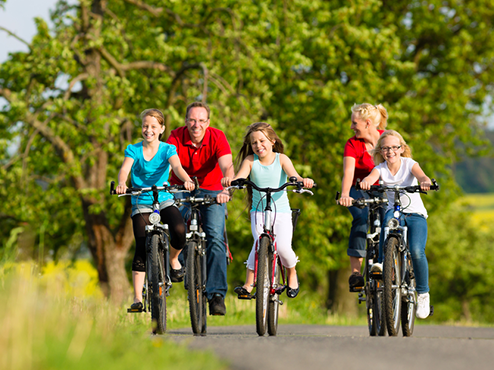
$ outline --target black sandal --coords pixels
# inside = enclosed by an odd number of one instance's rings
[[[184,280],[185,270],[183,266],[179,269],[176,269],[170,268],[170,278],[172,282],[181,282]]]
[[[253,298],[252,294],[247,291],[243,286],[238,286],[234,288],[234,292],[238,295],[238,299],[245,299],[250,300]]]

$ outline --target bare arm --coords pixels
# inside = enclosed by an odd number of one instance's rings
[[[183,168],[179,159],[178,155],[174,155],[169,158],[169,162],[175,175],[181,180],[184,182],[184,185],[187,190],[191,191],[195,189],[195,187],[194,183],[186,172]]]
[[[119,194],[124,194],[126,191],[127,187],[126,182],[130,173],[132,166],[134,162],[134,159],[129,157],[125,157],[125,158],[122,165],[118,175],[118,184],[116,188],[116,193]]]
[[[289,158],[289,157],[281,153],[280,158],[280,163],[285,173],[287,174],[288,178],[292,177],[296,177],[297,181],[301,181],[304,183],[304,187],[308,188],[312,188],[314,184],[313,180],[309,178],[302,178],[297,172],[292,162]]]
[[[251,171],[254,157],[251,155],[245,158],[242,162],[240,168],[238,172],[235,176],[231,177],[225,176],[221,181],[223,186],[226,187],[230,186],[232,181],[239,178],[247,178],[249,175]]]
[[[222,155],[218,160],[218,163],[224,177],[233,177],[234,175],[234,168],[232,160],[232,154]],[[218,203],[225,203],[229,201],[230,200],[230,196],[229,192],[225,189],[223,189],[223,191],[217,195],[217,199],[216,197]]]
[[[339,200],[339,204],[348,207],[352,205],[353,198],[350,197],[350,191],[352,184],[355,172],[355,165],[356,161],[354,157],[345,156],[343,159],[343,172],[342,185],[341,196]]]
[[[374,168],[369,175],[362,180],[360,184],[360,187],[365,190],[369,190],[371,185],[372,185],[379,179],[380,175],[379,171],[375,168]]]
[[[430,178],[423,171],[418,163],[415,163],[412,168],[411,172],[417,179],[419,181],[421,190],[426,191],[430,190],[431,182]]]

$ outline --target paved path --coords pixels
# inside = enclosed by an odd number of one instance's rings
[[[371,369],[382,370],[403,370],[407,369],[422,370],[479,370],[494,369],[494,328],[478,328],[417,325],[411,338],[395,337],[368,337],[367,327],[357,326],[289,325],[280,325],[276,337],[259,337],[255,332],[255,325],[250,326],[209,327],[207,337],[193,337],[190,329],[170,330],[166,335],[169,339],[187,343],[191,349],[211,349],[220,357],[230,362],[231,369],[246,370],[292,370],[326,369],[359,370]]]

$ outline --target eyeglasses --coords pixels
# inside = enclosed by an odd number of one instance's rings
[[[194,123],[199,122],[201,125],[206,123],[208,121],[206,120],[202,120],[202,119],[198,121],[197,121],[194,119],[187,119],[187,122],[191,124],[196,124]]]
[[[396,146],[382,147],[379,149],[383,152],[386,152],[391,151],[391,150],[395,152],[401,148],[401,144],[400,146]]]

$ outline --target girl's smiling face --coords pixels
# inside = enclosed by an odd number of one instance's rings
[[[265,158],[273,153],[274,142],[270,141],[262,131],[253,131],[250,136],[250,141],[253,152],[260,158]]]
[[[148,142],[151,142],[155,140],[159,140],[159,135],[163,133],[164,131],[164,126],[161,126],[157,119],[155,117],[149,116],[145,116],[142,122],[142,135],[144,139]]]
[[[389,135],[382,139],[381,144],[381,154],[386,162],[391,163],[395,163],[400,161],[401,155],[404,151],[404,149],[401,144],[400,139],[395,136]]]

